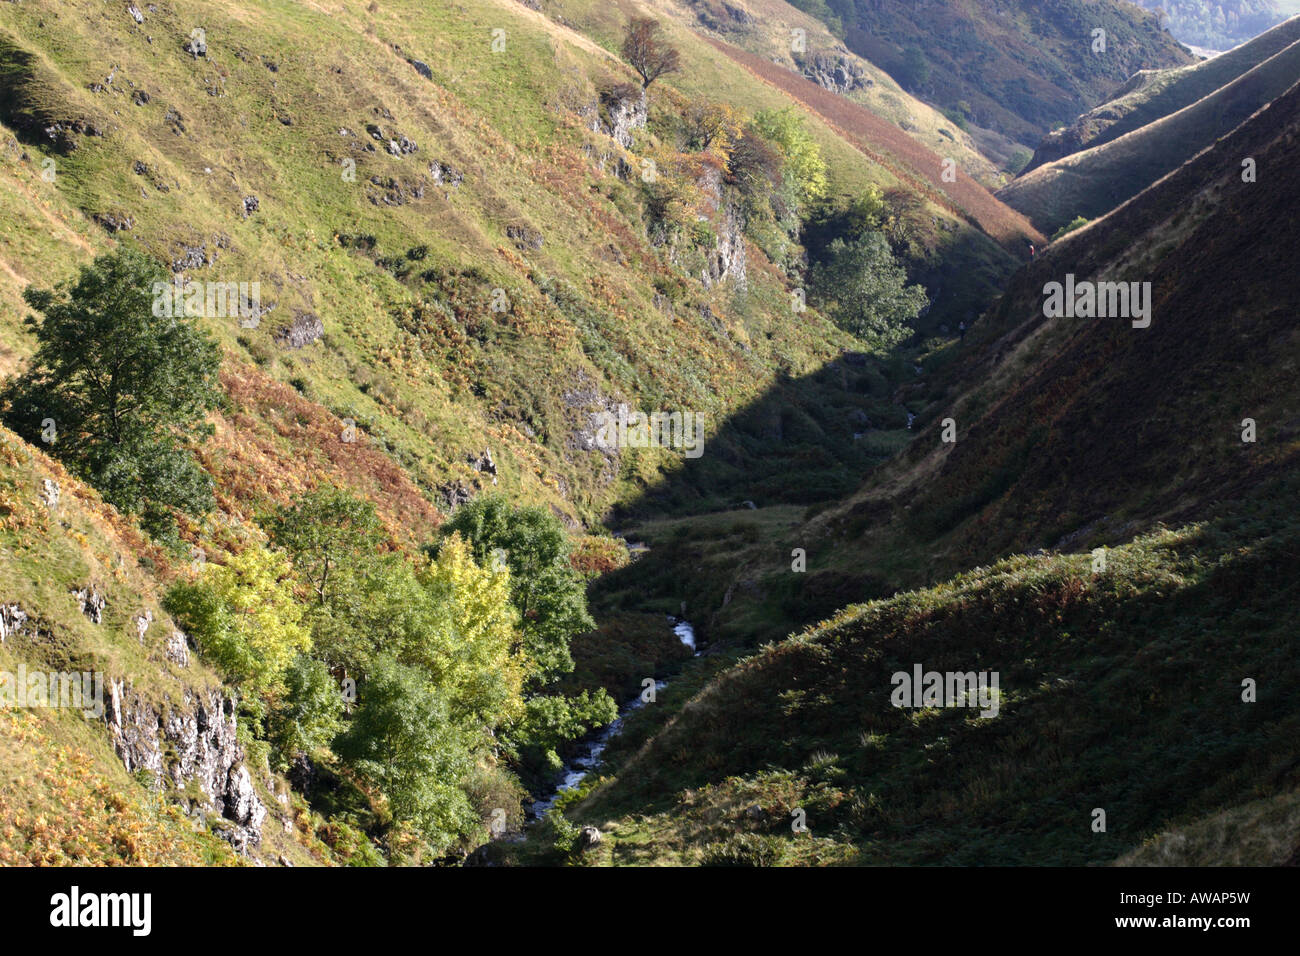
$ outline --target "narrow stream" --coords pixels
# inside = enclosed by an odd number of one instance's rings
[[[562,779],[556,790],[544,798],[534,801],[529,810],[529,818],[534,821],[541,819],[554,805],[560,795],[576,786],[591,772],[599,766],[601,757],[609,742],[622,731],[625,717],[646,704],[641,695],[637,694],[621,708],[617,718],[580,746],[578,753],[564,764]],[[694,655],[698,655],[693,627],[688,621],[669,617],[674,633],[684,645],[691,649]],[[663,680],[655,680],[656,692],[668,684]]]

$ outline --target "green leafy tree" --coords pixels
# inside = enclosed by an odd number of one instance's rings
[[[462,784],[475,767],[467,741],[473,738],[451,719],[447,699],[430,687],[425,676],[416,668],[404,666],[390,656],[378,656],[358,693],[358,707],[348,728],[335,741],[334,750],[361,779],[384,795],[394,824],[419,836],[436,850],[444,849],[462,835],[473,831],[480,824]]]
[[[609,724],[617,717],[617,705],[602,687],[593,692],[584,691],[571,699],[556,695],[539,695],[528,699],[523,720],[512,736],[524,768],[530,774],[554,773],[563,766],[558,750],[564,743],[582,737],[593,729]]]
[[[125,248],[98,257],[72,280],[52,290],[26,289],[23,299],[43,317],[31,316],[26,321],[36,334],[37,350],[26,372],[9,383],[3,396],[5,422],[33,444],[45,438],[50,450],[122,512],[139,514],[146,531],[163,538],[175,530],[171,509],[199,515],[213,507],[211,483],[184,446],[212,432],[203,415],[218,403],[220,354],[215,342],[187,318],[154,315],[155,286],[169,283],[165,270],[145,254]]]
[[[373,505],[334,485],[322,485],[259,520],[277,545],[286,551],[310,598],[305,622],[312,632],[316,656],[328,664],[340,676],[362,677],[369,659],[383,643],[388,612],[401,590],[403,572],[409,579],[409,569],[402,555],[378,553],[386,537]]]
[[[549,510],[541,507],[516,507],[500,495],[484,495],[462,506],[441,528],[444,542],[457,534],[467,542],[480,566],[502,560],[510,569],[511,598],[522,619],[523,649],[535,667],[531,678],[534,686],[543,686],[574,669],[569,647],[572,636],[594,629],[595,623],[588,612],[584,581],[569,562],[570,542],[561,524]]]
[[[298,573],[311,588],[318,604],[327,604],[340,586],[339,574],[351,571],[375,555],[385,536],[373,505],[334,485],[322,485],[264,519],[262,523],[277,544],[288,552]]]
[[[1083,227],[1088,224],[1089,220],[1081,216],[1077,216],[1072,220],[1064,225],[1053,234],[1049,241],[1054,242],[1066,235]]]
[[[929,302],[921,285],[906,285],[906,271],[893,256],[882,234],[872,231],[851,242],[836,238],[827,248],[825,258],[812,269],[811,289],[818,306],[842,327],[856,335],[886,347],[902,341],[910,332],[909,325]]]
[[[343,728],[344,699],[339,686],[324,663],[301,653],[287,669],[284,679],[285,690],[283,703],[270,714],[268,722],[269,736],[275,747],[278,769],[285,770],[298,753],[313,756],[327,749],[334,738]]]

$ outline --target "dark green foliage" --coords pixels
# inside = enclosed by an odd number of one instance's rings
[[[280,768],[284,770],[297,753],[313,755],[327,748],[343,726],[344,697],[325,663],[301,654],[290,667],[285,676],[286,698],[284,705],[273,713],[268,723],[269,737],[275,746]]]
[[[39,345],[25,373],[10,381],[3,395],[5,422],[30,442],[44,445],[123,513],[139,514],[150,534],[166,537],[174,526],[171,509],[199,515],[212,507],[211,483],[183,446],[211,433],[202,416],[217,404],[220,356],[217,344],[186,317],[155,316],[155,284],[168,284],[170,276],[153,260],[141,252],[125,249],[101,256],[81,269],[76,279],[54,290],[26,289],[23,299],[44,318],[29,317]]]
[[[368,679],[358,688],[358,707],[347,730],[335,740],[335,751],[354,771],[384,794],[392,817],[408,825],[433,846],[445,846],[478,823],[466,795],[458,784],[474,767],[464,734],[451,722],[446,701],[429,686],[421,673],[386,656],[374,660]]]
[[[836,238],[827,249],[825,259],[813,269],[811,285],[814,299],[839,325],[854,334],[885,346],[896,344],[911,334],[910,324],[928,303],[924,290],[918,285],[906,286],[906,271],[894,258],[883,235],[877,232],[868,232],[850,243]]]

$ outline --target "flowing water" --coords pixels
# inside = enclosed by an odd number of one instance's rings
[[[554,792],[533,802],[528,813],[535,820],[542,818],[554,805],[560,795],[576,786],[591,772],[599,766],[602,755],[610,741],[621,732],[627,715],[644,706],[646,702],[639,693],[622,707],[617,718],[582,744],[575,756],[565,762],[560,784]],[[670,618],[674,633],[682,643],[698,655],[693,625],[684,620]],[[655,684],[656,691],[665,687],[668,682],[656,679]]]

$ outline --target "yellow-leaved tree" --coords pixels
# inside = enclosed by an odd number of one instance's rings
[[[195,641],[202,655],[239,686],[246,698],[276,699],[283,691],[285,673],[298,654],[311,648],[310,634],[301,624],[303,609],[294,599],[294,581],[289,560],[283,553],[272,551],[259,542],[251,542],[239,552],[227,555],[223,563],[207,563],[195,580],[178,582],[170,591],[164,606]]]
[[[511,601],[510,569],[502,562],[479,566],[469,545],[455,534],[444,543],[438,554],[416,572],[417,581],[428,597],[431,619],[412,639],[401,655],[403,662],[423,668],[441,693],[447,695],[453,718],[492,728],[513,723],[523,711],[522,689],[528,663],[522,652],[519,615]]]

